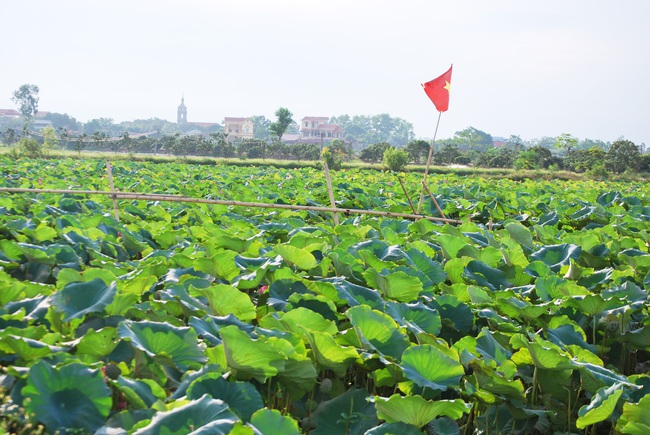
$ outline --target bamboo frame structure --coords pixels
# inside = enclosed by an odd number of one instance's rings
[[[107,191],[72,190],[62,189],[49,189],[15,188],[0,187],[0,192],[17,193],[58,194],[83,195],[104,195],[116,199],[124,199],[177,202],[210,204],[247,207],[260,208],[283,209],[297,211],[311,211],[336,213],[340,213],[344,215],[360,214],[409,219],[426,219],[432,221],[456,224],[462,224],[460,220],[445,218],[422,215],[374,210],[354,209],[345,209],[333,207],[327,207],[307,206],[287,204],[274,204],[211,199],[188,197],[176,195],[132,193],[117,191],[113,192]]]

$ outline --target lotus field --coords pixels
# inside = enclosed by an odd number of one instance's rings
[[[518,181],[450,175],[430,175],[428,184],[447,216],[464,222],[458,225],[342,213],[335,227],[331,213],[160,201],[117,200],[120,220],[116,220],[110,196],[0,192],[0,429],[17,433],[174,434],[331,434],[646,433],[650,428],[650,322],[647,317],[650,282],[650,188],[645,183],[578,181]],[[330,206],[322,170],[117,161],[113,165],[115,188],[121,191],[280,204]],[[1,187],[109,191],[106,162],[98,160],[11,160],[0,156]],[[341,207],[413,213],[395,173],[343,169],[332,173],[335,200]],[[417,203],[423,174],[400,174],[410,197]],[[437,210],[427,197],[423,212],[434,217]]]

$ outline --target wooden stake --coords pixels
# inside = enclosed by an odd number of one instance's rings
[[[329,195],[330,203],[332,208],[336,208],[336,206],[334,198],[333,191],[329,169],[327,163],[324,158],[322,161],[324,168],[326,179]],[[335,211],[333,214],[334,225],[339,225],[339,220],[338,215]]]
[[[404,193],[407,199],[413,213],[414,213],[415,215],[416,211],[412,202],[408,194],[402,181],[401,177],[397,176],[399,177],[397,177]]]
[[[106,168],[108,176],[110,188],[110,190],[113,194],[112,198],[113,200],[113,206],[115,219],[119,222],[120,221],[117,203],[117,198],[116,200],[114,185],[112,173],[112,167],[110,162],[107,158],[106,163]]]
[[[418,204],[417,213],[420,213],[424,197],[424,188],[426,185],[429,169],[433,154],[433,147],[435,143],[436,138],[440,120],[441,118],[442,112],[439,112],[439,116],[437,120],[436,126],[432,143],[430,147],[426,165],[425,172],[423,179],[423,187],[421,191],[420,199]]]
[[[432,194],[427,185],[423,182],[422,183],[423,187],[423,191],[425,189],[432,200],[439,213],[440,217],[445,218],[447,218],[446,217],[440,207],[435,198]]]
[[[375,210],[330,208],[328,207],[306,206],[286,204],[275,204],[248,202],[243,202],[231,200],[219,200],[199,198],[162,194],[153,194],[99,191],[52,189],[10,188],[0,187],[0,192],[17,193],[54,194],[87,195],[104,195],[121,199],[176,202],[187,203],[197,203],[262,208],[281,209],[299,211],[310,211],[340,213],[347,215],[354,214],[361,214],[395,218],[416,219],[425,219],[438,222],[461,224],[460,220],[414,214],[401,213]]]

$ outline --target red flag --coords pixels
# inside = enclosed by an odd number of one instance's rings
[[[453,64],[447,72],[436,78],[422,85],[425,92],[434,104],[439,112],[448,111],[450,86]]]

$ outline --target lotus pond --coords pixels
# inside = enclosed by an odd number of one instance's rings
[[[119,220],[114,217],[112,198],[100,196],[0,193],[0,418],[4,431],[20,433],[172,434],[329,434],[646,433],[650,428],[650,324],[647,316],[650,281],[650,189],[643,183],[527,181],[432,175],[428,184],[446,215],[465,222],[458,225],[365,216],[343,216],[335,227],[330,213],[167,202],[118,200]],[[324,178],[318,170],[115,162],[112,174],[120,191],[296,205],[330,205]],[[54,189],[109,190],[105,162],[94,160],[11,160],[0,156],[1,187]],[[347,170],[333,173],[334,195],[340,207],[412,212],[395,173]],[[410,197],[417,202],[422,174],[400,174]],[[429,198],[422,207],[426,214],[437,215]]]

